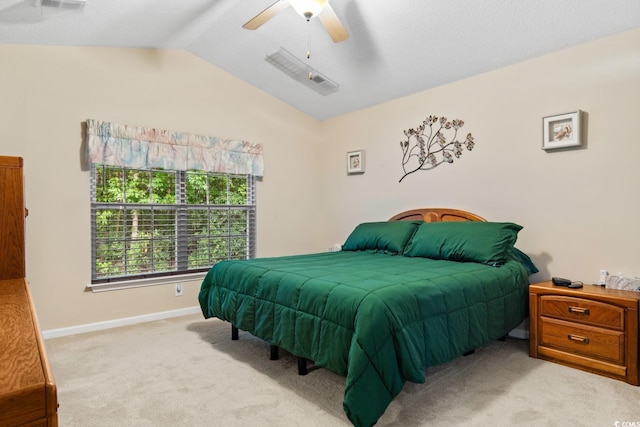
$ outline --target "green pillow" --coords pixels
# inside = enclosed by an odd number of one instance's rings
[[[528,255],[518,249],[514,247],[511,254],[514,259],[519,262],[524,266],[527,271],[528,275],[532,275],[540,271],[539,270]]]
[[[492,265],[501,265],[507,260],[516,241],[518,232],[522,229],[520,225],[508,222],[481,222],[464,221],[456,222],[422,223],[407,246],[404,255],[411,257],[422,257],[455,261],[477,262]]]
[[[419,225],[423,223],[422,221],[391,221],[389,222],[372,222],[359,224],[348,237],[342,249],[346,251],[369,250],[383,251],[395,254],[402,253],[407,243],[415,233]]]

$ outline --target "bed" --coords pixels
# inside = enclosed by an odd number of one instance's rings
[[[359,224],[346,239],[341,251],[236,261],[224,261],[212,266],[202,283],[198,299],[205,318],[217,317],[270,343],[272,348],[281,348],[299,357],[346,377],[343,405],[346,415],[355,426],[373,426],[406,381],[424,383],[426,367],[443,363],[470,352],[493,340],[503,338],[527,316],[528,275],[536,271],[530,259],[514,247],[521,226],[513,223],[488,222],[473,213],[452,209],[417,209],[400,213],[385,221]]]

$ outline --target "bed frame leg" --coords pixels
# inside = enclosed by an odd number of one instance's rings
[[[298,357],[298,374],[302,376],[305,375],[307,375],[308,371],[307,366],[307,361],[306,359],[302,357]]]
[[[279,358],[279,347],[275,345],[270,345],[270,360],[278,360]]]
[[[231,328],[231,339],[233,340],[237,340],[239,339],[239,335],[238,328],[233,325],[232,323]]]
[[[463,356],[467,356],[471,355],[475,353],[475,350],[471,350],[465,353],[463,353]]]
[[[507,337],[507,335],[505,335],[501,337],[497,340],[502,341],[506,341]]]

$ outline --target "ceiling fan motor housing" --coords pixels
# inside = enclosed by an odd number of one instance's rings
[[[313,17],[318,15],[324,8],[327,4],[329,0],[289,0],[291,6],[295,9],[297,13],[309,20]]]

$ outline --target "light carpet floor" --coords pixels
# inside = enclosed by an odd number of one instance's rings
[[[269,344],[241,331],[239,341],[230,340],[230,325],[217,319],[204,320],[199,314],[102,331],[46,340],[47,350],[58,389],[60,426],[98,427],[103,426],[305,426],[339,427],[351,425],[343,412],[344,379],[324,369],[310,369],[308,376],[298,376],[296,358],[282,350],[278,361],[269,360]],[[508,339],[491,343],[479,349],[472,355],[426,370],[426,384],[406,383],[404,389],[389,406],[377,426],[574,426],[613,427],[623,424],[640,426],[640,388],[618,381],[528,357],[528,341]]]

